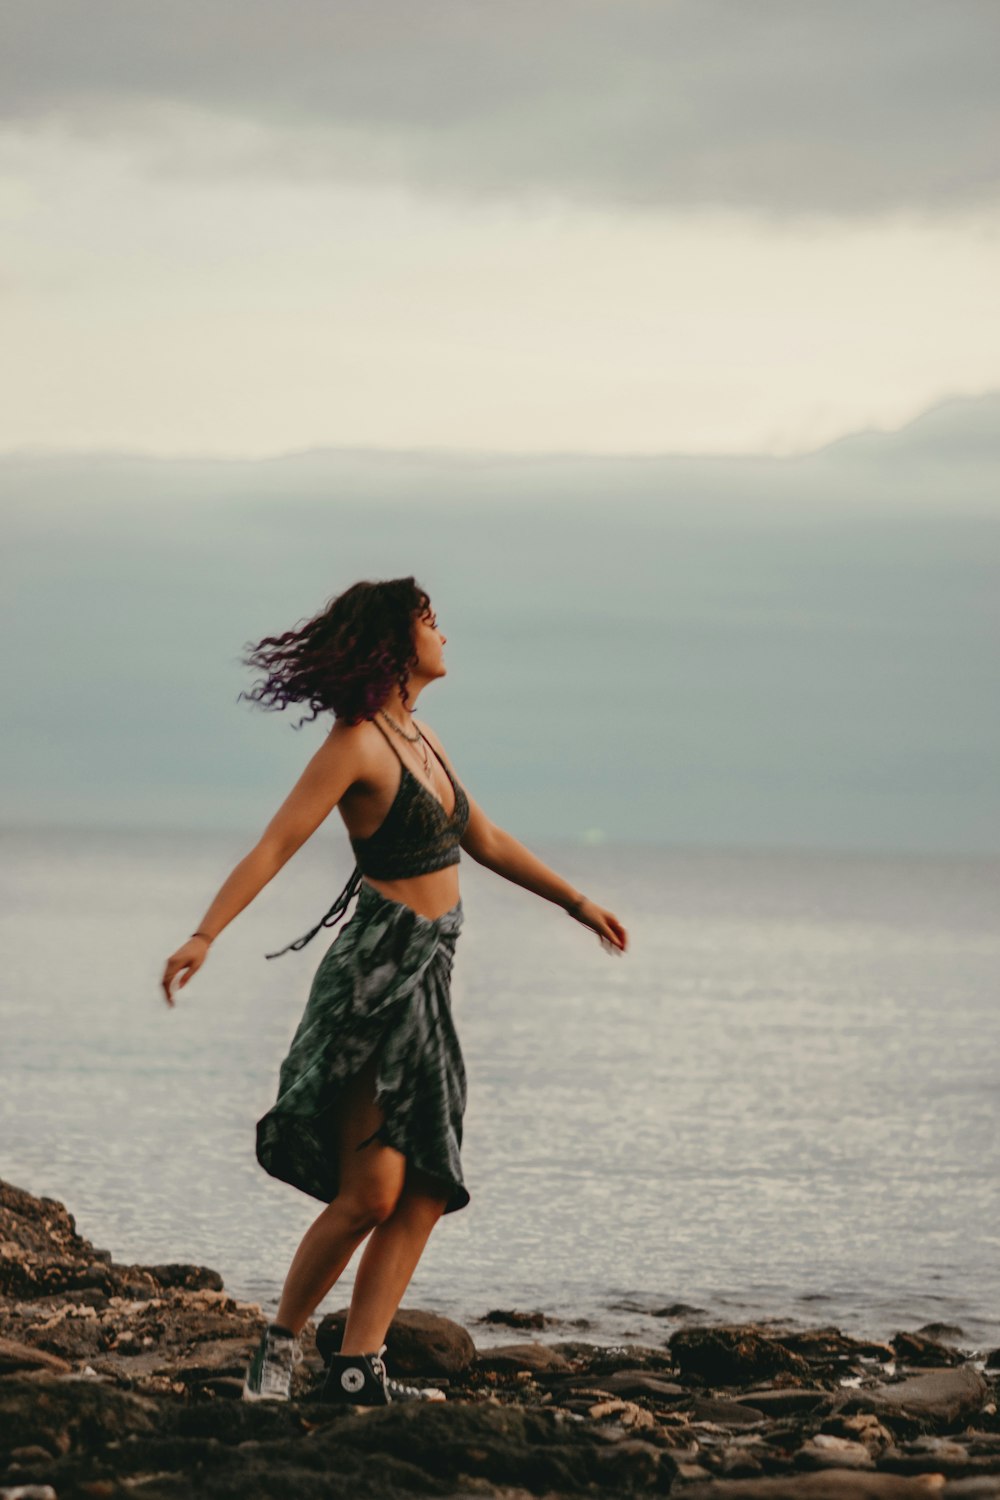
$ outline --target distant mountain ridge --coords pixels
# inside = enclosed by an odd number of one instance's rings
[[[214,514],[227,524],[297,514],[310,525],[318,511],[361,517],[370,510],[487,516],[558,519],[614,509],[639,521],[719,526],[748,519],[825,524],[854,516],[979,518],[991,522],[1000,517],[1000,392],[940,401],[898,430],[857,432],[803,455],[663,455],[502,454],[465,450],[318,448],[264,458],[161,457],[132,453],[19,452],[0,456],[0,502],[9,525],[18,520],[40,532],[109,510],[121,515],[197,516],[201,526]]]
[[[870,429],[845,435],[814,451],[810,456],[893,456],[904,453],[939,459],[973,461],[1000,461],[1000,392],[988,392],[980,395],[949,397],[926,409],[911,421],[895,430]]]
[[[868,428],[845,434],[815,449],[793,455],[774,455],[749,451],[734,454],[696,453],[680,450],[645,453],[590,454],[564,450],[517,453],[443,447],[407,448],[342,445],[318,445],[263,457],[213,457],[184,454],[158,457],[138,450],[85,450],[25,447],[0,452],[0,466],[33,462],[57,466],[76,463],[126,464],[130,462],[216,470],[344,459],[400,464],[450,462],[480,464],[636,463],[645,464],[667,461],[691,463],[794,462],[829,456],[873,457],[908,453],[939,457],[1000,460],[1000,390],[970,396],[954,395],[935,403],[896,429]]]

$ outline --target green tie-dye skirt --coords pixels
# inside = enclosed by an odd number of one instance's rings
[[[378,1051],[375,1099],[385,1115],[382,1127],[357,1147],[359,1151],[377,1137],[402,1152],[415,1167],[441,1180],[448,1194],[446,1214],[465,1207],[471,1199],[464,1183],[460,1153],[467,1088],[463,1059],[451,1012],[450,983],[454,952],[463,917],[462,901],[436,919],[426,918],[361,881],[356,909],[330,946],[316,971],[304,1012],[280,1070],[277,1101],[257,1123],[256,1157],[271,1175],[326,1203],[337,1195],[339,1171],[334,1109],[344,1084]]]

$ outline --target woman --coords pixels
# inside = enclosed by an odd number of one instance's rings
[[[301,1329],[366,1239],[339,1354],[333,1355],[322,1391],[325,1399],[368,1405],[408,1399],[444,1399],[441,1390],[403,1385],[386,1377],[383,1340],[435,1222],[469,1203],[460,1157],[467,1082],[448,997],[452,960],[463,915],[457,868],[461,848],[482,865],[563,908],[598,935],[607,952],[625,952],[628,934],[614,915],[583,896],[486,815],[460,785],[436,733],[412,716],[422,688],[446,674],[442,634],[428,596],[411,577],[378,583],[358,582],[300,630],[262,641],[245,660],[269,673],[254,701],[303,702],[335,714],[334,726],[254,848],[230,873],[190,939],[167,960],[162,982],[168,1005],[202,965],[211,944],[337,806],[356,855],[356,869],[324,919],[288,947],[298,948],[342,918],[354,893],[359,904],[319,964],[302,1018],[281,1068],[277,1101],[257,1124],[257,1157],[268,1172],[326,1203],[293,1257],[275,1319],[263,1332],[246,1374],[244,1398],[288,1400]]]

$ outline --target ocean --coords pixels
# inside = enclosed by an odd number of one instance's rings
[[[438,1311],[465,1325],[480,1346],[522,1337],[661,1344],[681,1321],[780,1320],[880,1337],[938,1322],[959,1328],[963,1344],[984,1350],[1000,1343],[1000,859],[533,842],[535,853],[625,922],[631,949],[617,956],[560,910],[462,857],[463,918],[451,994],[470,1085],[462,1154],[470,1205],[437,1224],[401,1305]],[[66,1203],[83,1233],[122,1261],[193,1261],[219,1270],[229,1291],[273,1314],[292,1252],[321,1205],[265,1174],[254,1159],[255,1120],[274,1102],[279,1068],[330,935],[326,930],[302,951],[264,960],[322,916],[352,867],[344,833],[323,828],[218,939],[205,966],[168,1009],[159,984],[166,958],[186,937],[254,836],[176,831],[21,829],[4,834],[0,1176]],[[545,1313],[546,1327],[522,1334],[483,1319],[494,1309]],[[347,1305],[360,1250],[316,1315]]]

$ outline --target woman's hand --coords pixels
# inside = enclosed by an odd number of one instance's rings
[[[168,1005],[173,1006],[175,1003],[172,991],[173,982],[178,974],[185,971],[177,986],[181,989],[203,964],[207,956],[210,944],[207,938],[200,936],[193,936],[168,959],[161,982]]]
[[[627,947],[627,933],[620,921],[613,913],[600,907],[590,900],[584,900],[575,913],[575,918],[598,933],[603,948],[610,953],[623,953]]]

